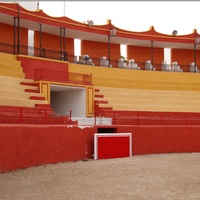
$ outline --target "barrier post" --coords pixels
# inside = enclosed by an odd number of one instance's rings
[[[117,123],[116,122],[116,117],[115,119],[116,115],[115,117],[115,111],[113,114],[113,124]]]
[[[20,123],[21,125],[23,120],[22,117],[23,119],[22,114],[22,107],[20,107]]]
[[[96,125],[96,110],[94,113],[94,125]]]
[[[46,110],[46,109],[44,110],[45,116],[44,115],[45,121],[45,125],[47,121]]]
[[[139,125],[139,114],[135,115],[137,116],[136,121],[137,119],[137,125]]]
[[[70,124],[72,124],[72,110],[70,110]]]

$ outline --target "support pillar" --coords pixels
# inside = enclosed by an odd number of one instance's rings
[[[153,71],[154,65],[154,54],[153,41],[151,41],[151,57],[152,69]]]

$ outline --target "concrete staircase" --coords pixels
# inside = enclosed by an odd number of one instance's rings
[[[19,106],[31,107],[35,107],[36,104],[48,104],[48,101],[46,101],[44,95],[39,93],[38,86],[33,80],[31,80],[20,78],[5,76],[0,76],[0,105]]]
[[[21,62],[17,60],[15,55],[3,53],[0,52],[0,60],[1,58],[0,67],[0,105],[11,106],[35,107],[35,104],[48,104],[48,101],[46,101],[44,95],[39,93],[38,83],[37,85],[33,80],[27,79],[25,79],[25,74],[24,74],[21,66]]]
[[[21,66],[21,62],[16,59],[16,55],[8,54],[0,52],[0,61],[1,59],[0,66],[0,75],[2,76],[6,76],[18,78],[25,78],[25,74],[24,74]]]
[[[7,124],[71,124],[77,124],[77,121],[73,121],[67,116],[56,116],[56,114],[50,106],[49,102],[46,100],[44,95],[40,93],[38,83],[35,83],[34,80],[29,79],[25,79],[25,75],[23,72],[20,61],[17,61],[16,56],[10,54],[0,53],[0,57],[1,61],[0,66],[0,124],[6,123]]]

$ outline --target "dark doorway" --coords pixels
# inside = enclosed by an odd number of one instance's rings
[[[117,133],[117,128],[97,128],[97,133]]]

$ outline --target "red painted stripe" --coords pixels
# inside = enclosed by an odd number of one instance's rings
[[[104,98],[104,95],[95,94],[95,98]]]
[[[39,93],[39,90],[29,89],[25,89],[25,92],[35,93]]]
[[[45,97],[34,96],[30,96],[30,99],[33,100],[45,100]]]
[[[93,91],[98,92],[100,91],[100,89],[96,89]]]
[[[48,108],[50,108],[50,104],[35,104],[35,107]]]
[[[32,86],[38,86],[38,84],[36,83],[24,82],[20,82],[21,85]]]
[[[107,104],[108,102],[109,101],[101,100],[97,100],[95,101],[96,105],[103,104]]]

